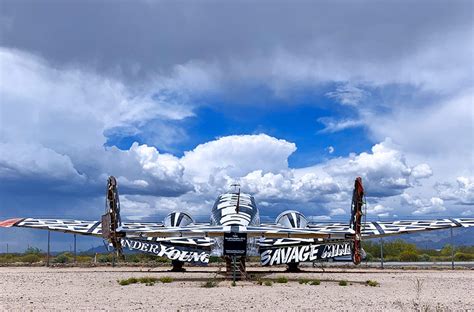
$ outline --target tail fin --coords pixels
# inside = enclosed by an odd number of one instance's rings
[[[112,245],[117,253],[118,257],[122,257],[122,247],[120,239],[123,236],[117,230],[119,226],[121,226],[120,208],[120,204],[118,191],[116,178],[114,176],[110,176],[107,183],[106,198],[106,209],[105,213],[102,217],[102,237],[108,240]]]
[[[362,259],[361,235],[362,225],[362,214],[363,216],[362,208],[364,204],[364,189],[362,183],[362,179],[358,176],[355,181],[353,195],[352,199],[351,214],[350,227],[355,233],[353,251],[353,262],[358,265]]]

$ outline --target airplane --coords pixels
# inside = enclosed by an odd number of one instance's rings
[[[242,192],[237,184],[234,191],[219,195],[211,210],[210,223],[196,223],[189,213],[179,211],[169,213],[162,222],[130,222],[121,220],[119,196],[116,177],[110,176],[107,181],[106,198],[106,210],[100,221],[53,219],[18,218],[0,221],[0,227],[26,227],[68,233],[101,237],[112,247],[118,257],[122,258],[124,248],[171,259],[173,267],[172,271],[183,271],[183,263],[206,265],[211,254],[223,257],[227,265],[227,272],[238,269],[245,275],[245,260],[247,256],[260,256],[262,266],[286,264],[289,271],[298,271],[298,263],[307,262],[324,261],[341,257],[350,257],[353,263],[358,264],[363,260],[365,253],[361,245],[362,239],[366,239],[426,231],[459,227],[474,227],[474,218],[448,218],[432,220],[405,220],[385,222],[379,221],[363,221],[365,202],[364,188],[360,177],[355,179],[351,207],[350,223],[319,223],[311,222],[300,212],[293,210],[287,210],[278,215],[274,223],[260,223],[259,210],[253,196]]]

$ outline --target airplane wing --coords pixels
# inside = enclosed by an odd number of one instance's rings
[[[139,235],[143,237],[156,237],[179,236],[196,236],[217,237],[222,236],[226,233],[245,233],[251,237],[257,237],[280,238],[284,237],[303,238],[315,238],[338,239],[344,239],[351,236],[355,233],[350,229],[342,231],[333,231],[329,232],[317,229],[297,229],[274,226],[250,226],[234,225],[230,226],[220,225],[210,225],[204,224],[202,225],[196,225],[181,227],[144,228],[137,229],[121,227],[118,231],[127,233],[127,236],[132,235]]]
[[[444,219],[424,220],[407,220],[389,221],[385,222],[379,221],[368,222],[362,223],[362,229],[361,233],[363,238],[371,238],[380,237],[418,232],[452,228],[461,227],[474,227],[474,218],[448,218]],[[327,232],[338,231],[342,232],[351,229],[348,223],[317,223],[311,224],[307,224],[309,228]]]
[[[274,225],[264,226],[232,226],[201,224],[194,224],[182,227],[165,227],[163,223],[145,222],[122,222],[121,226],[117,228],[117,232],[124,233],[126,237],[202,237],[218,237],[231,232],[247,233],[250,236],[274,238],[294,237],[295,238],[311,238],[342,239],[347,238],[353,235],[353,230],[342,228],[337,229],[335,228],[295,229],[282,227]],[[48,219],[18,218],[16,219],[11,219],[0,222],[0,227],[24,227],[48,230],[74,234],[87,235],[102,237],[101,221],[68,220],[64,219]]]
[[[123,233],[128,237],[218,237],[231,232],[245,233],[249,236],[271,238],[313,238],[336,239],[351,239],[354,235],[354,231],[345,223],[320,223],[308,224],[308,228],[287,228],[272,224],[264,224],[260,226],[232,226],[201,224],[194,224],[182,227],[166,227],[160,222],[123,222],[117,231]],[[474,218],[451,218],[449,219],[425,220],[409,220],[385,222],[377,221],[362,223],[362,238],[368,238],[381,237],[386,236],[458,227],[474,227]],[[101,221],[66,220],[62,219],[46,219],[20,218],[7,220],[0,222],[0,227],[24,227],[42,229],[67,233],[102,237]]]
[[[71,219],[46,219],[24,218],[18,218],[2,221],[0,223],[0,227],[24,227],[48,230],[74,234],[87,235],[102,237],[102,230],[101,221],[69,220]],[[123,228],[137,232],[141,229],[155,229],[164,227],[162,223],[150,222],[123,222],[122,224]]]

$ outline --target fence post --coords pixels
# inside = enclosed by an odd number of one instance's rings
[[[451,240],[451,265],[453,271],[454,269],[454,242],[453,233],[453,229],[451,226],[450,230]]]
[[[74,264],[76,264],[77,257],[76,250],[76,234],[74,234]]]
[[[383,239],[381,236],[380,241],[380,245],[381,261],[381,269],[384,269],[384,265],[383,252]]]
[[[47,267],[51,266],[50,265],[50,232],[48,229],[47,244]]]

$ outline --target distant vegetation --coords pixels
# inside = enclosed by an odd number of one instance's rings
[[[173,282],[173,278],[166,276],[158,278],[154,277],[146,277],[134,278],[134,277],[126,279],[118,280],[117,281],[120,285],[124,286],[137,283],[141,283],[146,285],[147,286],[152,286],[157,282],[165,283],[169,283]]]
[[[405,262],[428,261],[451,261],[451,256],[452,246],[448,244],[444,246],[441,250],[416,248],[418,247],[414,244],[408,243],[401,239],[383,243],[383,255],[385,261],[401,261]],[[364,241],[362,245],[367,254],[367,261],[376,261],[380,260],[380,242],[371,240],[373,241]],[[454,248],[454,257],[455,261],[474,261],[474,246],[459,246]]]
[[[408,243],[400,238],[389,242],[384,242],[384,261],[401,261],[405,262],[426,261],[450,261],[452,246],[448,244],[444,246],[441,250],[419,248],[414,244]],[[40,263],[46,263],[46,252],[34,247],[30,247],[22,253],[18,253],[0,254],[0,264],[25,263],[29,264]],[[125,263],[135,264],[150,265],[172,264],[169,259],[161,257],[157,257],[151,254],[125,254]],[[111,263],[115,260],[112,254],[94,254],[78,253],[76,259],[77,263],[81,264],[102,263]],[[380,244],[378,240],[371,240],[369,241],[363,241],[363,247],[367,254],[367,261],[380,261]],[[474,261],[474,246],[459,246],[454,248],[454,257],[455,261]],[[73,253],[66,252],[49,257],[51,265],[64,265],[74,263],[74,258]],[[223,263],[220,257],[210,256],[210,263]],[[259,257],[250,257],[250,262],[259,262]]]

